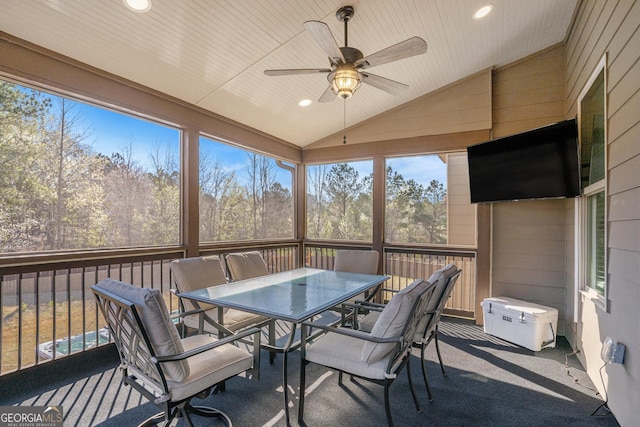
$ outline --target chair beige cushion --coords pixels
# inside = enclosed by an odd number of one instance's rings
[[[372,311],[367,314],[360,320],[358,322],[358,329],[364,332],[370,332],[378,319],[381,312],[379,311]]]
[[[427,312],[433,312],[437,307],[444,291],[449,280],[457,271],[457,267],[453,264],[448,264],[431,275],[427,282],[435,284],[434,292],[430,300],[427,308]],[[371,331],[381,312],[372,311],[362,318],[358,324],[358,329],[367,332]],[[416,329],[416,334],[414,338],[414,342],[419,342],[422,340],[424,331],[425,328],[432,318],[433,314],[428,314],[422,317]]]
[[[416,333],[414,337],[414,342],[420,342],[424,336],[425,329],[435,314],[434,312],[437,308],[449,282],[449,280],[457,271],[457,267],[453,264],[448,264],[434,273],[428,280],[430,283],[434,283],[434,292],[428,304],[425,315],[421,317],[416,329]]]
[[[409,286],[396,294],[383,309],[369,334],[374,337],[385,338],[396,337],[401,335],[408,320],[412,309],[420,294],[430,283],[420,280],[416,280]],[[372,363],[381,359],[394,349],[395,343],[377,343],[367,342],[363,345],[361,357],[362,361],[368,363]]]
[[[185,292],[197,290],[207,287],[219,285],[227,283],[227,279],[219,256],[207,256],[203,257],[196,257],[174,260],[169,265],[174,277],[175,284],[179,292]],[[198,316],[189,316],[184,323],[195,323],[197,328]],[[200,307],[205,310],[216,309],[214,305],[203,303],[199,303]],[[187,310],[191,310],[195,308],[189,300],[185,299],[183,301]],[[217,319],[215,312],[212,318]],[[228,311],[228,308],[224,308],[223,312]]]
[[[175,260],[170,263],[170,268],[174,275],[176,285],[180,292],[190,291],[228,283],[220,257],[218,256],[204,256]],[[260,322],[266,321],[267,317],[224,307],[222,325],[232,331],[237,331]],[[217,306],[199,302],[198,305],[205,310],[205,314],[215,321],[219,320]],[[199,329],[200,315],[184,316],[184,324],[190,328]],[[212,333],[217,335],[219,330],[205,321],[204,326],[204,332]],[[183,299],[185,306],[189,311],[195,307],[188,299]]]
[[[387,367],[388,359],[381,359],[374,362],[368,363],[361,358],[366,341],[335,333],[330,332],[306,347],[306,354],[305,359],[318,364],[367,378],[374,379],[385,379],[385,374]]]
[[[334,263],[334,271],[349,272],[363,274],[377,274],[379,257],[378,252],[373,250],[337,250]],[[364,300],[366,293],[362,293],[349,299],[345,302],[353,303],[357,300]]]
[[[189,375],[180,382],[168,381],[168,385],[171,392],[172,401],[180,401],[224,380],[252,368],[253,359],[250,353],[231,344],[226,344],[188,358]],[[214,342],[215,338],[205,335],[195,335],[181,340],[186,351]]]
[[[262,276],[269,274],[268,267],[264,259],[259,251],[250,251],[252,252],[234,253],[227,255],[226,260],[229,270],[231,278],[234,281],[242,280]]]
[[[142,288],[107,278],[95,285],[100,288],[134,304],[143,324],[144,324],[150,341],[156,356],[166,356],[179,354],[185,351],[176,328],[172,322],[164,300],[160,291],[156,289]],[[168,380],[180,382],[190,375],[189,364],[185,361],[167,362],[163,368]]]
[[[232,331],[238,331],[245,328],[268,320],[267,317],[239,310],[227,308],[223,313],[223,320],[221,324],[226,328]],[[185,316],[184,321],[185,325],[194,329],[199,329],[199,318],[198,314],[193,316]],[[218,307],[205,311],[205,314],[215,321],[218,321]],[[206,322],[205,322],[203,331],[208,333],[217,334],[219,333],[218,329]]]
[[[377,274],[379,255],[377,251],[371,250],[338,250],[336,253],[334,265],[334,270],[337,271],[365,274]]]

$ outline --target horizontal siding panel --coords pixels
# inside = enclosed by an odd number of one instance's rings
[[[554,46],[532,55],[528,58],[524,58],[513,64],[507,65],[503,67],[496,68],[496,79],[502,82],[514,79],[528,78],[533,74],[538,74],[542,72],[547,72],[551,69],[564,66],[564,46],[561,44]],[[533,58],[533,61],[528,60]]]
[[[608,269],[609,274],[634,284],[636,286],[640,286],[640,253],[632,251],[622,250],[615,248],[611,248],[609,252]],[[638,320],[637,312],[636,310],[635,320]]]
[[[564,241],[564,224],[550,224],[537,227],[533,224],[521,223],[523,224],[501,224],[500,238],[509,239],[517,238],[517,240],[539,240]]]
[[[464,209],[470,211],[470,215],[474,213],[473,206],[470,206],[470,196],[467,192],[467,194],[454,193],[450,193],[448,196],[449,205],[451,206],[453,205],[460,206]]]
[[[624,106],[612,115],[609,115],[609,128],[608,126],[609,142],[613,141],[636,125],[640,120],[640,91],[637,91],[624,105]],[[640,76],[638,76],[636,81],[640,82]]]
[[[494,119],[499,122],[524,120],[533,117],[562,117],[564,113],[564,100],[557,100],[548,102],[527,104],[503,109],[494,109]],[[552,122],[548,122],[547,124],[554,123]]]
[[[494,96],[493,101],[494,110],[500,110],[518,106],[523,104],[523,100],[530,100],[531,104],[538,103],[542,100],[564,101],[561,95],[564,87],[563,81],[558,85],[550,85],[541,88],[524,90],[517,92],[513,92],[503,95]],[[518,96],[513,96],[517,93]]]
[[[637,316],[638,308],[638,301],[640,301],[640,285],[623,279],[612,274],[609,279],[609,295],[612,300],[611,305],[611,311],[618,313],[622,310],[628,313],[625,317],[632,318]],[[634,330],[631,335],[638,333],[637,324]]]
[[[562,288],[564,285],[565,275],[564,271],[556,271],[531,269],[513,268],[501,268],[493,271],[494,283],[497,282],[532,285],[548,288]]]
[[[631,220],[627,221],[619,221],[611,222],[609,226],[609,235],[610,247],[622,250],[640,252],[640,239],[638,238],[640,235],[640,220]]]
[[[640,156],[636,156],[610,170],[608,185],[609,194],[612,195],[632,189],[640,186]]]
[[[589,41],[598,18],[600,16],[601,8],[592,6],[595,0],[591,0],[591,5],[583,7],[586,13],[581,15],[574,25],[576,28],[580,28],[582,33],[579,37],[574,37],[577,42],[569,48],[572,53],[568,58],[567,69],[569,76],[574,76],[574,79],[569,81],[568,87],[570,99],[577,99],[582,87],[575,84],[586,81],[600,58],[594,57],[595,53],[590,50],[584,48]]]
[[[505,123],[494,124],[493,133],[495,138],[512,135],[560,121],[565,119],[565,115],[554,115],[556,116],[543,117],[541,118],[538,116],[524,120],[516,121]]]
[[[535,255],[518,253],[514,253],[510,254],[501,254],[508,262],[499,270],[506,270],[510,271],[517,270],[524,270],[522,271],[532,270],[532,266],[545,266],[545,271],[550,272],[559,273],[564,272],[564,257],[548,253],[543,253]],[[511,279],[509,280],[518,282],[518,280]],[[501,278],[500,276],[496,276],[497,278]]]
[[[518,224],[525,223],[528,225],[563,224],[564,222],[564,205],[563,200],[548,200],[544,201],[538,200],[528,200],[530,201],[508,202],[504,202],[494,205],[494,215],[495,221],[503,224],[507,223]]]
[[[640,219],[640,188],[635,188],[635,189],[616,194],[609,197],[608,221],[624,221]]]
[[[517,239],[511,239],[503,237],[494,241],[493,249],[494,257],[499,261],[508,263],[510,256],[517,254],[545,255],[564,256],[564,246],[562,240],[539,240],[534,243],[529,240]]]
[[[593,13],[589,16],[589,20],[584,24],[591,37],[584,38],[585,42],[579,49],[581,55],[575,58],[577,61],[575,71],[573,68],[571,60],[569,63],[569,69],[572,74],[579,70],[580,79],[577,81],[586,81],[603,54],[607,49],[607,45],[615,27],[605,26],[610,23],[614,10],[615,4],[611,1],[604,4],[599,4],[593,9]],[[577,98],[582,88],[577,86],[568,86],[570,89],[570,99]],[[624,14],[618,14],[617,19],[623,19]],[[610,33],[604,34],[606,30]]]
[[[630,130],[621,135],[614,141],[610,141],[608,157],[609,168],[613,168],[634,157],[640,155],[640,129],[640,123],[636,123]]]
[[[607,48],[610,53],[610,61],[614,63],[623,52],[627,55],[633,52],[637,54],[638,51],[628,50],[627,44],[631,37],[638,28],[640,12],[640,2],[636,1],[631,2],[627,1],[618,2],[616,10],[613,15],[610,24],[615,31],[615,33],[609,43]]]
[[[504,78],[497,70],[494,75],[494,87],[493,96],[501,97],[513,93],[523,92],[531,90],[538,90],[553,87],[564,87],[564,74],[560,65],[554,70],[546,70],[535,73],[536,70],[529,70],[529,77],[515,78]],[[562,91],[558,95],[562,98]],[[506,74],[509,70],[502,72]],[[553,97],[557,98],[558,96]]]
[[[494,280],[494,285],[492,293],[493,296],[507,296],[555,308],[564,313],[563,304],[566,292],[560,283],[558,286],[549,285],[553,281],[548,281],[545,283],[528,283],[504,281],[497,283]]]
[[[610,98],[608,107],[610,113],[616,112],[628,99],[630,95],[638,91],[637,81],[640,74],[640,62],[637,57],[628,55],[619,57],[615,61],[611,63],[608,69],[608,87]],[[634,36],[630,39],[626,48],[640,53],[640,31],[637,31]]]

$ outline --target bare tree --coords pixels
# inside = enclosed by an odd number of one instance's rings
[[[56,98],[54,105],[55,110],[50,120],[50,126],[48,146],[52,157],[51,167],[52,177],[50,181],[53,187],[54,197],[54,204],[49,223],[48,231],[49,241],[48,245],[50,249],[65,249],[66,229],[69,223],[67,214],[69,202],[78,186],[82,185],[81,181],[86,175],[86,153],[87,147],[85,143],[92,134],[92,130],[88,127],[84,126],[82,122],[82,116],[77,110],[77,104],[64,98]]]

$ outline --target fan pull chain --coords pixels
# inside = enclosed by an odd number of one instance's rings
[[[346,144],[347,141],[345,140],[347,139],[346,134],[346,99],[343,100],[344,104],[344,108],[343,123],[343,144]]]

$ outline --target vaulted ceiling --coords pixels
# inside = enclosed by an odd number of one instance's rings
[[[577,0],[280,0],[152,0],[152,8],[144,13],[133,12],[120,0],[29,0],[3,0],[0,16],[0,30],[48,49],[224,116],[301,147],[305,146],[340,131],[345,126],[352,126],[484,69],[501,66],[563,41],[571,24]],[[371,73],[410,85],[401,95],[392,95],[364,83],[346,103],[346,116],[342,98],[325,103],[316,102],[329,85],[324,73],[270,77],[262,72],[267,69],[294,68],[329,68],[328,56],[303,26],[304,21],[317,20],[327,23],[339,47],[344,43],[344,24],[336,19],[336,10],[345,5],[352,5],[356,12],[349,24],[349,45],[360,49],[366,56],[416,35],[427,41],[428,49],[425,54],[370,68]],[[491,1],[494,11],[479,21],[471,18],[476,9]],[[299,107],[298,101],[311,98],[311,106]]]

